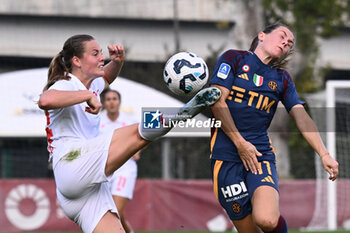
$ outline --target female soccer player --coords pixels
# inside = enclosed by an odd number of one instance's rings
[[[126,219],[124,212],[125,208],[130,200],[132,199],[136,181],[137,175],[137,165],[136,161],[140,159],[140,151],[138,151],[114,173],[110,182],[110,188],[114,202],[117,208],[119,215],[121,223],[126,233],[133,232],[132,228],[130,224]],[[120,92],[107,88],[101,95],[101,101],[102,105],[105,110],[101,115],[101,119],[100,130],[103,133],[133,124],[137,122],[131,115],[120,111],[121,97]]]
[[[85,233],[120,233],[124,231],[118,219],[117,211],[107,181],[111,180],[111,175],[134,154],[152,141],[168,132],[170,128],[164,127],[154,130],[149,130],[141,124],[136,124],[118,129],[108,134],[99,136],[100,112],[101,105],[99,98],[100,93],[116,78],[124,62],[125,54],[123,47],[119,45],[109,45],[108,48],[111,61],[104,66],[104,57],[97,41],[89,35],[75,35],[66,40],[61,52],[55,56],[50,65],[48,75],[48,81],[40,98],[38,104],[41,109],[45,110],[47,118],[47,125],[46,129],[48,141],[48,148],[52,162],[57,190],[57,198],[63,210],[68,217],[79,225]],[[201,90],[183,107],[178,112],[178,116],[184,118],[193,117],[206,107],[215,103],[221,95],[220,90],[212,87]],[[170,119],[166,117],[166,113],[157,111],[154,115],[154,119],[159,119],[162,114],[163,123],[167,124]]]
[[[291,29],[281,24],[277,23],[267,27],[264,31],[260,32],[253,41],[249,51],[227,50],[218,60],[210,82],[211,86],[218,87],[222,93],[220,100],[211,108],[215,118],[222,121],[222,128],[217,129],[213,132],[211,141],[213,182],[214,192],[238,231],[242,233],[266,232],[287,232],[287,225],[279,210],[279,201],[278,182],[275,161],[275,154],[270,143],[267,131],[276,109],[278,102],[282,101],[286,109],[295,121],[298,128],[307,141],[321,157],[323,167],[329,174],[329,179],[333,181],[338,177],[338,163],[330,156],[321,139],[315,125],[303,107],[303,102],[299,100],[293,81],[287,72],[281,68],[294,45],[295,39]]]

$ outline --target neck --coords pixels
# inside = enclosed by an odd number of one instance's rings
[[[83,84],[87,89],[89,89],[91,84],[93,80],[93,78],[91,77],[89,77],[85,75],[78,69],[79,70],[76,70],[72,71],[72,74],[78,78]]]
[[[265,64],[269,64],[269,63],[272,59],[272,57],[264,51],[258,46],[254,52],[261,61]]]
[[[107,114],[108,118],[112,121],[116,121],[119,116],[119,111],[115,112],[108,112]]]

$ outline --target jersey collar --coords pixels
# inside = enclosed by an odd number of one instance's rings
[[[249,51],[253,58],[256,63],[260,66],[268,68],[272,69],[271,68],[271,66],[264,63],[260,60],[260,59],[254,52],[250,51]]]
[[[76,76],[71,73],[67,74],[71,77],[72,81],[74,81],[78,86],[80,90],[88,90],[85,86]]]

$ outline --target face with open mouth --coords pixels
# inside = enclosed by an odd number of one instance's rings
[[[81,70],[86,76],[94,78],[103,76],[104,74],[104,62],[105,58],[103,54],[102,55],[102,50],[97,41],[95,40],[90,40],[92,41],[88,41],[84,42],[84,52],[83,57],[79,59],[80,61],[80,68]]]

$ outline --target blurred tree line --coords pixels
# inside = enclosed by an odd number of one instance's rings
[[[295,52],[299,55],[299,59],[290,72],[293,74],[296,87],[301,98],[303,98],[303,94],[314,92],[325,88],[325,84],[324,80],[331,67],[317,67],[316,62],[319,55],[320,39],[326,39],[340,34],[340,30],[350,24],[349,23],[350,4],[349,0],[336,0],[332,1],[326,0],[321,1],[317,0],[263,0],[264,14],[266,24],[270,24],[274,22],[279,21],[290,26],[294,32],[296,39],[296,45]],[[290,152],[291,171],[294,178],[309,178],[314,177],[314,160],[312,155],[314,154],[313,150],[307,143],[299,133],[291,133],[288,137],[288,141]],[[290,128],[296,128],[294,121],[290,121]],[[290,132],[295,132],[295,130],[290,130]]]

